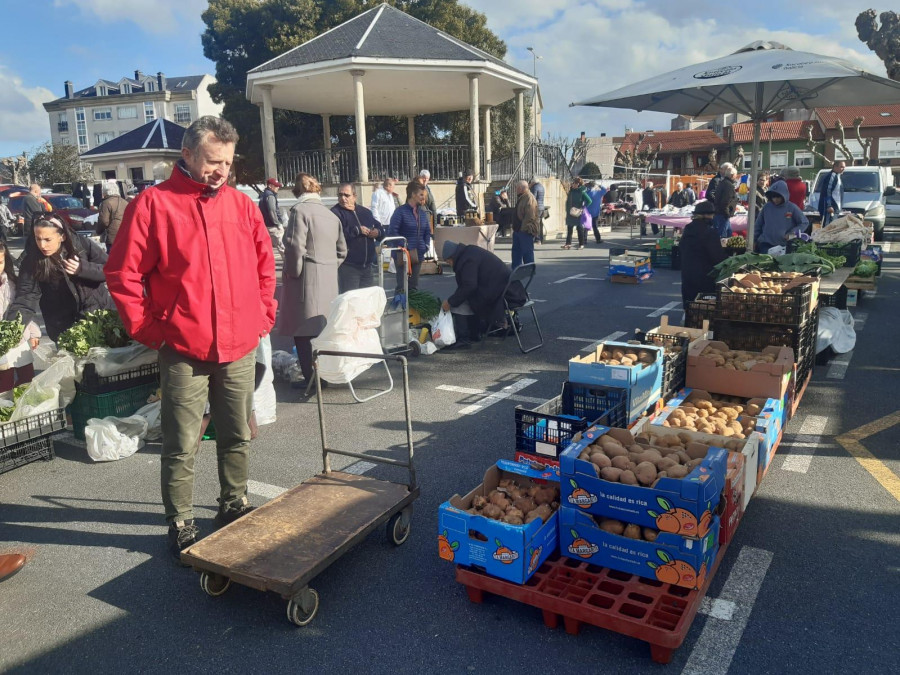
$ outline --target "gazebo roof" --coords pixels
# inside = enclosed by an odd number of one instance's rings
[[[162,118],[143,125],[90,150],[80,155],[83,157],[94,158],[115,153],[124,153],[144,151],[153,152],[167,152],[180,153],[185,128]]]
[[[479,74],[479,98],[482,105],[497,105],[513,97],[516,89],[529,89],[536,83],[535,79],[484,51],[463,42],[387,4],[381,4],[249,71],[246,95],[251,102],[258,103],[262,100],[260,85],[272,85],[272,107],[312,113],[354,114],[353,86],[350,71],[364,70],[365,107],[367,115],[423,114],[465,109],[468,104],[468,74]]]

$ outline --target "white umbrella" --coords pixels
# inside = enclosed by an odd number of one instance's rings
[[[753,197],[756,184],[761,122],[784,109],[895,103],[900,99],[900,83],[868,73],[840,58],[796,51],[776,42],[754,42],[728,56],[675,70],[571,105],[607,107],[664,112],[695,117],[737,113],[749,116],[754,126],[748,221],[748,246],[752,251],[756,201]]]

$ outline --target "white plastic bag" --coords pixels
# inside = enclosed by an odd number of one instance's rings
[[[90,348],[87,355],[84,359],[84,363],[93,363],[98,376],[108,377],[138,368],[143,365],[158,362],[158,352],[140,343],[134,343],[126,346],[117,348],[97,347]]]
[[[376,286],[347,292],[338,296],[331,303],[326,326],[320,335],[312,340],[313,350],[320,350],[380,354],[383,350],[378,330],[386,303],[386,297],[383,288]],[[371,359],[340,356],[323,356],[318,359],[318,370],[322,379],[335,384],[347,384],[378,361]]]
[[[856,345],[855,321],[849,311],[837,309],[836,307],[821,307],[818,328],[816,353],[818,353],[830,346],[835,353],[841,354],[851,351]]]
[[[272,366],[272,350],[270,336],[267,335],[260,340],[256,354],[256,362],[265,366],[265,372],[261,381],[254,393],[253,404],[258,426],[276,422],[276,407],[277,403],[274,385],[274,374]]]
[[[282,381],[290,381],[290,370],[293,365],[297,363],[297,358],[292,354],[285,351],[279,350],[272,353],[271,358],[271,366],[275,377]]]
[[[437,319],[432,327],[432,335],[434,344],[438,349],[451,346],[456,342],[455,330],[453,324],[453,318],[451,313],[447,312],[442,309]]]
[[[148,424],[146,418],[136,415],[125,418],[108,417],[103,419],[92,418],[88,420],[85,430],[85,437],[88,453],[93,461],[113,461],[131,456],[143,445],[142,438],[147,435]]]
[[[157,400],[142,407],[135,412],[133,416],[139,416],[145,419],[148,425],[145,440],[150,441],[158,440],[162,437],[161,422],[161,401]]]
[[[69,405],[75,397],[75,362],[71,355],[64,352],[56,358],[47,369],[37,374],[16,404],[16,408],[9,421],[16,421],[32,415],[50,411]]]

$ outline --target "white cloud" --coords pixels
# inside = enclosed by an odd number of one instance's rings
[[[209,3],[205,0],[154,0],[150,2],[146,0],[54,0],[54,6],[59,7],[71,4],[93,18],[105,23],[120,21],[130,21],[146,32],[158,34],[164,34],[179,28],[183,29],[185,24],[195,24],[199,27],[201,23],[200,16]]]
[[[48,117],[41,104],[56,98],[51,91],[42,87],[27,88],[21,79],[13,75],[7,68],[0,66],[0,129],[2,129],[3,143],[0,147],[0,155],[7,156],[17,154],[49,139],[50,131]]]

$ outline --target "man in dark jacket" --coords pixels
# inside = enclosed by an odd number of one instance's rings
[[[542,244],[544,236],[544,230],[543,221],[550,217],[545,202],[545,188],[536,176],[532,176],[529,181],[529,190],[535,198],[539,215],[541,219],[541,225],[540,232],[535,239],[535,243]]]
[[[417,179],[425,188],[426,192],[426,199],[425,206],[430,215],[432,227],[432,232],[434,226],[437,222],[437,211],[436,202],[430,187],[428,185],[431,175],[429,170],[424,169],[419,172]]]
[[[265,190],[261,193],[259,201],[259,206],[263,219],[272,241],[273,250],[283,254],[284,252],[284,245],[282,240],[284,235],[284,225],[278,203],[277,194],[282,185],[276,178],[268,178]]]
[[[407,202],[393,212],[388,229],[388,237],[402,236],[406,239],[412,269],[409,275],[408,290],[417,290],[421,265],[431,243],[431,231],[425,204],[427,194],[424,186],[415,180],[406,185]],[[397,282],[395,294],[399,295],[403,293],[403,279],[407,272],[404,260],[401,255],[395,255],[395,264],[397,268]]]
[[[32,226],[36,217],[41,216],[44,212],[44,208],[40,200],[41,193],[41,189],[40,185],[35,183],[29,186],[29,192],[25,197],[23,201],[22,214],[24,222],[23,231],[23,235],[28,239],[32,239]]]
[[[347,257],[338,268],[339,293],[374,286],[375,266],[377,262],[376,241],[384,236],[384,227],[375,220],[374,216],[370,210],[357,204],[355,186],[351,183],[344,183],[339,186],[338,195],[338,204],[330,209],[340,219],[348,250]]]
[[[730,219],[734,214],[738,201],[736,189],[736,180],[738,173],[737,169],[731,164],[725,164],[725,173],[716,187],[714,204],[715,208],[715,215],[714,222],[718,231],[720,238],[729,238],[732,234]]]
[[[128,202],[118,194],[116,183],[106,182],[103,186],[104,199],[100,205],[96,230],[97,235],[106,234],[105,242],[107,253],[111,250],[114,241],[122,221]]]
[[[442,249],[442,257],[450,264],[454,271],[457,285],[456,291],[442,303],[442,308],[453,313],[469,317],[468,330],[470,340],[478,340],[485,331],[503,319],[503,293],[510,276],[510,268],[497,256],[488,250],[475,246],[446,241]]]
[[[693,219],[684,229],[680,242],[682,287],[682,296],[685,309],[688,303],[696,298],[697,294],[705,292],[715,292],[715,280],[710,275],[713,267],[727,257],[727,252],[722,246],[718,233],[713,223],[715,208],[710,201],[700,201],[695,208]]]
[[[688,198],[682,182],[677,182],[675,191],[673,191],[668,200],[668,204],[676,208],[682,208],[688,204]]]
[[[642,191],[643,210],[654,210],[658,208],[655,189],[653,181],[647,181],[645,187]],[[656,223],[651,223],[652,230],[654,235],[659,234],[659,227]],[[646,232],[644,221],[642,219],[641,224],[641,236],[645,236]]]
[[[478,211],[477,205],[477,201],[472,184],[474,177],[474,173],[471,169],[467,169],[459,179],[457,183],[455,196],[456,202],[456,214],[458,218],[464,218],[467,212],[472,211]]]

